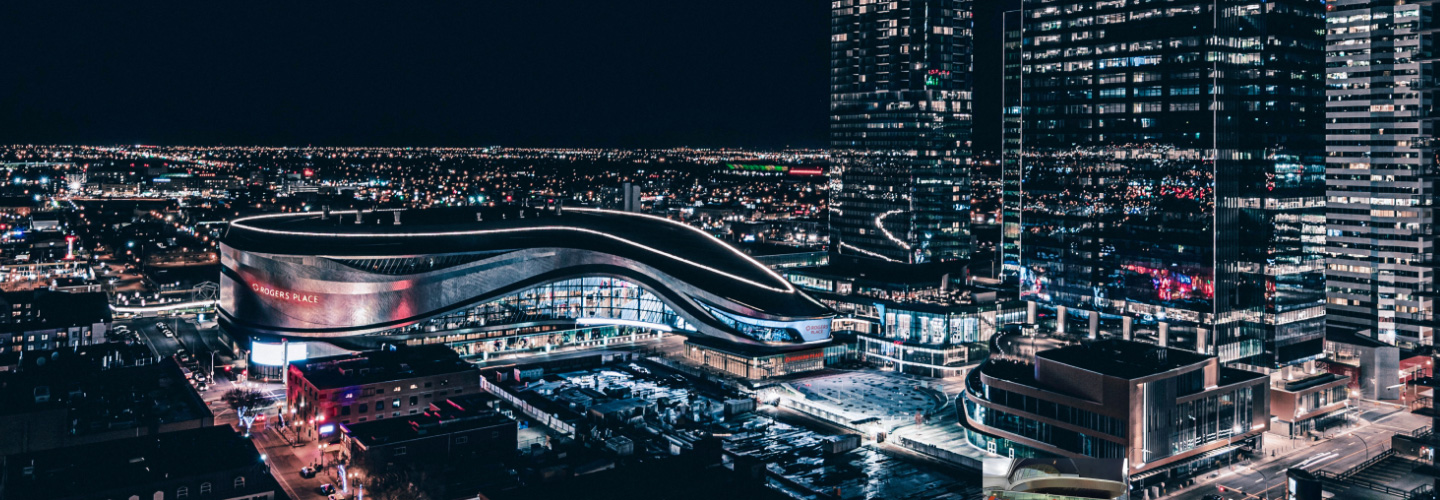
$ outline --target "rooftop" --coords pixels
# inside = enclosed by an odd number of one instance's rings
[[[107,370],[101,374],[102,367],[86,356],[54,356],[53,361],[24,367],[19,371],[0,374],[0,414],[16,414],[67,408],[71,425],[70,432],[75,435],[207,418],[212,418],[209,409],[185,380],[178,365],[171,359],[164,359],[158,364]]]
[[[1139,342],[1116,339],[1108,339],[1037,352],[1036,357],[1105,375],[1129,379],[1136,379],[1206,362],[1214,357],[1188,351]]]
[[[1351,329],[1337,328],[1331,328],[1326,330],[1325,341],[1370,348],[1393,347],[1393,346],[1380,341],[1371,337],[1361,335]]]
[[[785,311],[787,316],[828,316],[829,310],[796,291],[788,281],[734,248],[696,228],[656,216],[584,208],[538,209],[516,206],[434,208],[420,210],[348,212],[263,215],[233,220],[224,239],[225,245],[242,251],[288,255],[301,254],[338,258],[451,254],[462,264],[468,258],[487,258],[511,251],[534,248],[564,248],[601,252],[642,262],[686,282],[703,285],[708,291],[748,304],[765,303]]]
[[[254,445],[227,426],[213,426],[136,438],[130,438],[32,453],[12,455],[6,461],[3,497],[17,500],[41,499],[92,494],[162,481],[173,478],[194,476],[253,467],[263,467],[264,463]]]
[[[31,309],[35,313],[25,316],[11,317],[12,322],[0,323],[0,332],[10,332],[25,331],[44,328],[54,328],[76,326],[87,326],[100,322],[106,322],[112,319],[107,294],[103,292],[90,292],[80,293],[56,292],[43,289],[39,290],[8,292],[0,292],[0,305],[33,304]]]
[[[423,413],[399,418],[377,420],[351,424],[341,424],[346,435],[367,447],[372,446],[398,443],[422,438],[430,435],[460,432],[483,428],[506,425],[517,425],[514,420],[493,410],[484,402],[484,398],[471,395],[434,403]]]
[[[951,280],[961,280],[965,271],[963,265],[952,263],[907,264],[881,261],[874,259],[862,259],[836,256],[826,266],[796,269],[790,271],[813,276],[822,276],[834,278],[846,278],[890,285],[927,288],[938,288],[944,276],[949,273]]]
[[[291,366],[299,370],[307,380],[318,389],[323,390],[453,373],[471,373],[478,377],[478,373],[472,365],[463,361],[454,350],[445,345],[435,344],[422,346],[402,347],[392,350],[379,350],[316,358],[292,362]]]

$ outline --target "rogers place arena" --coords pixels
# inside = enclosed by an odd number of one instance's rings
[[[647,215],[584,208],[538,209],[510,206],[386,211],[280,214],[245,217],[232,222],[221,246],[222,275],[219,314],[223,328],[234,337],[252,339],[252,374],[277,376],[285,362],[305,358],[308,345],[361,350],[387,344],[448,343],[464,356],[482,357],[569,347],[596,347],[653,338],[672,332],[687,336],[687,357],[751,379],[822,367],[833,312],[761,264],[702,231],[680,223]]]

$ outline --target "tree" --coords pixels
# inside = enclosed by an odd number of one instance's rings
[[[253,410],[263,405],[267,401],[263,394],[252,389],[241,388],[237,388],[229,391],[223,395],[222,399],[233,409],[239,411],[243,408]]]
[[[407,470],[397,470],[376,475],[370,477],[365,487],[365,495],[367,499],[380,500],[422,500],[426,497],[417,486],[411,481]]]
[[[222,398],[231,409],[235,411],[240,422],[244,426],[247,436],[259,410],[268,401],[260,392],[251,389],[237,388],[227,392]]]

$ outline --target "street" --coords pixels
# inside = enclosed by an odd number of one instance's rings
[[[1293,467],[1338,472],[1348,470],[1389,449],[1390,436],[1397,432],[1407,431],[1430,424],[1428,418],[1384,405],[1366,403],[1360,408],[1362,421],[1359,425],[1330,431],[1327,438],[1316,441],[1288,438],[1272,434],[1265,434],[1265,457],[1256,461],[1247,461],[1197,479],[1194,485],[1164,497],[1185,500],[1199,500],[1205,495],[1218,493],[1218,486],[1241,490],[1244,494],[1233,491],[1222,494],[1227,499],[1256,498],[1284,499],[1286,470]],[[1393,498],[1376,492],[1349,491],[1346,498],[1359,500],[1366,498],[1384,499]],[[1271,449],[1277,453],[1273,459],[1269,455]],[[1372,492],[1375,496],[1364,496]]]

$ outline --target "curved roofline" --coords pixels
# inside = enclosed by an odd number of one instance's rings
[[[300,217],[313,217],[312,212],[265,214],[239,218],[230,222],[230,228],[240,227],[244,230],[276,235],[351,238],[418,238],[456,236],[471,236],[542,231],[572,231],[603,237],[629,245],[735,280],[771,291],[782,293],[797,293],[797,289],[784,278],[748,255],[726,244],[717,238],[695,227],[658,216],[593,208],[568,208],[567,210],[649,218],[678,226],[702,235],[710,241],[728,250],[756,267],[781,284],[780,289],[709,266],[624,238],[592,229],[571,226],[553,225],[514,228],[472,229],[448,231],[401,232],[335,232],[301,231],[265,228],[246,223],[254,220]],[[334,214],[359,214],[359,210],[330,212]],[[801,292],[799,295],[818,305],[823,305]]]

